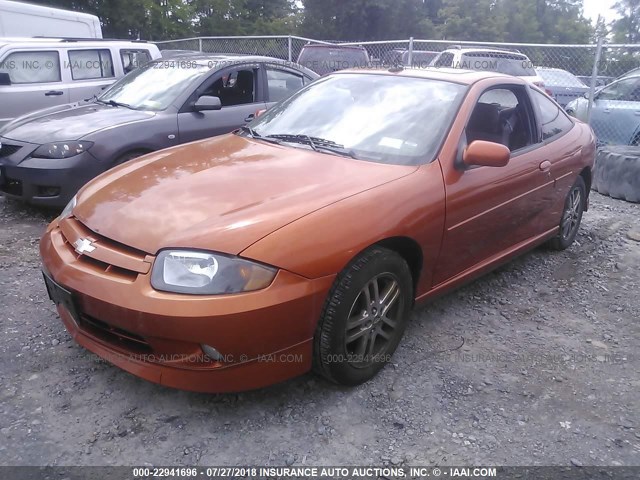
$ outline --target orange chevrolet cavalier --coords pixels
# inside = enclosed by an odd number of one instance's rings
[[[488,72],[395,69],[388,71],[344,71],[319,79],[233,134],[163,150],[122,165],[88,183],[48,228],[40,243],[46,287],[67,329],[79,344],[127,371],[158,384],[195,391],[220,392],[254,389],[302,374],[312,369],[337,384],[356,385],[373,377],[390,358],[400,341],[413,305],[450,290],[543,243],[560,250],[572,245],[588,202],[595,151],[594,135],[587,125],[569,117],[545,93],[517,78]]]

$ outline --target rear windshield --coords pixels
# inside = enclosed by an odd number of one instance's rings
[[[315,47],[304,47],[298,59],[298,63],[321,75],[323,75],[337,71],[352,68],[367,67],[369,63],[367,51],[358,49]]]
[[[537,72],[544,81],[547,86],[579,87],[585,87],[586,85],[575,76],[569,72],[562,70],[549,70],[540,69]]]
[[[471,70],[491,71],[516,76],[536,76],[536,72],[527,56],[508,53],[494,52],[470,52],[462,55],[460,63],[452,66],[459,68]]]

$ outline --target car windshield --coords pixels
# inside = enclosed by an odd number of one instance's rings
[[[428,162],[434,159],[466,92],[466,86],[450,82],[410,77],[370,74],[349,74],[334,74],[316,82],[269,110],[250,125],[249,134],[265,137],[272,136],[286,142],[286,137],[311,140],[306,148],[330,146],[336,151],[359,159],[392,164],[415,165]]]
[[[210,71],[209,66],[190,61],[165,60],[151,63],[135,70],[121,79],[107,90],[97,100],[101,102],[114,103],[125,105],[130,108],[142,110],[160,111],[165,109],[195,81]]]
[[[540,69],[536,71],[544,81],[546,86],[577,87],[585,87],[585,84],[572,74],[564,70],[550,70]]]
[[[368,56],[365,50],[352,48],[304,47],[297,62],[307,68],[308,68],[321,75],[323,75],[340,70],[368,66]]]
[[[469,52],[462,55],[460,64],[453,67],[471,70],[491,71],[516,76],[535,76],[536,72],[528,58],[526,56],[499,52]]]

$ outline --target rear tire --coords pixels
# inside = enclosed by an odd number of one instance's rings
[[[358,385],[372,378],[388,362],[401,340],[412,305],[413,295],[413,284],[410,270],[405,260],[395,252],[381,247],[372,247],[357,257],[339,274],[327,298],[314,338],[314,370],[332,382],[345,385]]]
[[[548,243],[549,247],[556,250],[564,250],[573,244],[579,230],[587,199],[586,186],[583,177],[579,175],[569,192],[565,201],[565,205],[559,228],[559,234]]]

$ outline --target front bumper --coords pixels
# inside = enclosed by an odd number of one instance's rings
[[[35,205],[55,208],[64,207],[84,184],[104,171],[104,165],[88,152],[66,159],[50,159],[32,158],[28,156],[39,146],[23,144],[22,148],[13,155],[19,159],[10,157],[6,158],[0,158],[0,191],[6,196]],[[17,143],[12,141],[6,140],[6,142]]]
[[[254,389],[295,377],[311,369],[312,339],[327,294],[335,277],[331,276],[312,280],[281,270],[267,289],[243,294],[214,296],[191,296],[154,291],[150,284],[150,272],[125,275],[118,269],[110,270],[94,260],[75,253],[55,220],[41,240],[40,249],[45,271],[56,282],[73,294],[77,319],[64,305],[58,305],[58,311],[66,327],[77,342],[106,360],[133,374],[152,382],[181,389],[205,392],[227,392]],[[209,359],[202,351],[201,344],[213,346],[223,357],[218,360]],[[154,257],[146,256],[151,263]]]

